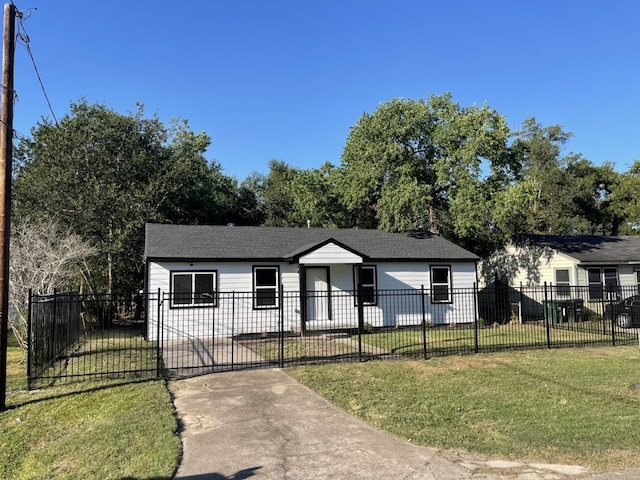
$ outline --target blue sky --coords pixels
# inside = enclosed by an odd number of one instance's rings
[[[56,117],[68,114],[70,103],[85,98],[126,114],[136,110],[136,103],[143,103],[147,115],[157,114],[164,123],[177,116],[188,120],[193,131],[204,131],[213,139],[206,158],[220,162],[225,173],[242,180],[252,171],[267,173],[269,160],[278,159],[298,168],[317,168],[327,160],[338,165],[349,130],[364,112],[373,112],[379,104],[397,97],[418,99],[449,91],[461,106],[486,104],[506,117],[508,124],[516,130],[527,117],[534,117],[544,126],[559,124],[575,135],[562,153],[577,152],[598,165],[610,160],[622,172],[640,157],[639,121],[640,101],[640,2],[633,0],[314,0],[173,0],[13,0],[20,11],[37,7],[23,23],[29,36],[31,50]],[[25,46],[18,43],[15,56],[15,87],[18,97],[14,112],[14,129],[26,136],[42,117],[52,117]]]

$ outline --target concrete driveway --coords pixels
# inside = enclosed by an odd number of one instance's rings
[[[187,480],[237,480],[250,478],[279,480],[330,479],[377,479],[438,480],[485,479],[555,480],[588,476],[587,469],[577,466],[531,464],[474,458],[464,453],[439,452],[435,449],[416,446],[375,429],[337,408],[277,368],[219,373],[175,381],[169,385],[180,422],[184,451],[182,461],[175,478]]]

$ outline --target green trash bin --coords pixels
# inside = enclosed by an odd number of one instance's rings
[[[556,301],[543,301],[544,306],[545,318],[548,319],[551,324],[558,324],[563,322],[563,308],[562,304]]]

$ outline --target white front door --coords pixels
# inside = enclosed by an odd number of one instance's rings
[[[306,272],[307,300],[307,321],[326,320],[330,320],[330,293],[328,279],[328,267],[307,267]]]

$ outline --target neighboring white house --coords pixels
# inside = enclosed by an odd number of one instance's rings
[[[609,287],[613,291],[620,286],[640,286],[640,236],[549,235],[524,235],[504,249],[483,262],[480,267],[481,283],[488,284],[498,280],[507,285],[516,286],[522,284],[526,286],[539,285],[546,283],[558,286],[577,286],[592,287],[592,293],[602,292],[602,287]]]
[[[377,230],[147,224],[145,237],[146,293],[166,295],[162,312],[148,309],[148,337],[157,336],[158,315],[163,315],[164,337],[175,338],[192,335],[225,335],[237,332],[239,324],[244,334],[275,331],[279,328],[298,330],[357,326],[358,298],[362,298],[367,323],[374,327],[419,324],[424,319],[433,324],[474,322],[476,309],[472,300],[458,301],[453,289],[473,288],[477,280],[476,273],[477,256],[441,237],[423,233],[390,233]],[[425,292],[391,304],[386,300],[395,292],[421,292]]]
[[[523,235],[502,250],[483,260],[479,266],[480,287],[502,286],[514,289],[547,285],[552,299],[560,301],[574,299],[582,299],[585,307],[602,314],[607,302],[616,302],[640,292],[640,236],[549,235]]]

